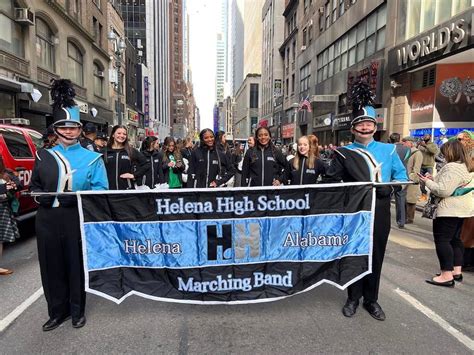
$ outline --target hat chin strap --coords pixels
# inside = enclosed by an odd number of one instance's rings
[[[353,131],[357,132],[357,133],[365,135],[373,134],[377,131],[375,129],[370,131],[365,132],[358,130],[357,129],[353,127],[353,129],[352,127]]]
[[[77,141],[80,135],[80,133],[78,137],[72,139],[68,137],[67,137],[62,134],[58,132],[57,127],[54,127],[53,125],[54,133],[58,136],[59,136],[64,139],[67,140],[75,140]]]

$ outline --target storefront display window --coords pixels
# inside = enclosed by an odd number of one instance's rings
[[[14,94],[12,94],[4,92],[0,92],[0,118],[11,118],[15,117],[15,98]]]

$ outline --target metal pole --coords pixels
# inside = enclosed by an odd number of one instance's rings
[[[122,125],[121,105],[121,54],[118,50],[116,53],[117,57],[116,62],[118,81],[118,86],[117,84],[118,90],[118,106],[117,110],[118,116],[118,125]]]

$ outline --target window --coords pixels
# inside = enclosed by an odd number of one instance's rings
[[[294,63],[296,58],[296,41],[293,41],[292,48],[292,63]]]
[[[37,150],[43,148],[44,144],[43,145],[43,140],[42,135],[33,131],[28,131],[27,133],[30,137]]]
[[[294,94],[295,90],[295,74],[292,74],[292,78],[291,89],[291,94]]]
[[[330,7],[330,1],[328,0],[326,4],[325,5],[325,28],[327,29],[330,25],[331,14]]]
[[[310,83],[310,78],[311,74],[310,67],[311,62],[308,63],[300,69],[300,94],[305,91],[309,89]]]
[[[9,117],[16,117],[15,114],[15,95],[10,93],[0,91],[0,101],[3,105],[0,105],[0,118]]]
[[[38,64],[47,69],[55,73],[55,53],[53,40],[54,34],[44,20],[38,17],[36,19],[36,52],[38,60]]]
[[[349,40],[348,44],[349,48],[349,57],[348,55],[349,61],[348,66],[350,67],[356,63],[356,32],[356,28],[353,28],[349,33]]]
[[[339,17],[343,15],[345,11],[345,0],[339,0]]]
[[[0,12],[0,26],[1,30],[0,41],[0,48],[20,57],[24,57],[23,31],[21,26],[5,15]]]
[[[309,46],[312,42],[312,36],[313,26],[311,23],[308,28],[308,40]]]
[[[1,133],[3,137],[7,147],[12,157],[17,158],[28,158],[33,157],[32,153],[24,136],[21,131],[18,131],[14,129],[0,129],[0,133]]]
[[[333,63],[334,55],[334,45],[333,45],[329,47],[328,52],[328,66],[329,64],[328,71],[328,77],[331,77],[334,73],[334,61]]]
[[[335,74],[340,71],[340,58],[341,60],[340,53],[340,49],[341,41],[337,41],[334,46],[334,74]]]
[[[92,19],[92,31],[93,37],[95,42],[98,42],[99,29],[98,26],[98,21],[94,16]]]
[[[94,95],[101,97],[104,97],[104,73],[103,68],[102,68],[96,63],[93,64],[94,84]]]
[[[81,86],[84,84],[83,79],[83,56],[77,46],[71,42],[68,42],[67,49],[68,47],[68,73],[70,77],[71,81]]]
[[[334,23],[336,21],[337,17],[337,0],[333,0],[332,5],[332,23]]]
[[[258,90],[259,90],[258,86],[260,85],[256,84],[250,84],[250,108],[258,108],[259,106],[259,95]]]
[[[306,26],[303,30],[302,39],[302,45],[305,46],[307,45],[307,29]]]
[[[95,5],[100,9],[100,0],[92,0]]]

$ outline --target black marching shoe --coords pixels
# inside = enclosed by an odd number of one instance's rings
[[[454,279],[452,280],[447,281],[443,282],[439,282],[435,281],[432,279],[426,279],[425,281],[430,284],[433,285],[445,287],[453,287],[455,286],[455,282]]]
[[[72,317],[68,316],[70,315],[58,318],[51,318],[42,326],[42,330],[45,331],[50,331],[55,329],[61,325],[61,324]]]
[[[79,328],[83,327],[86,323],[86,319],[85,316],[82,316],[76,319],[77,318],[74,318],[72,320],[72,324],[73,328]]]
[[[353,301],[349,299],[348,298],[345,304],[342,309],[342,312],[345,317],[352,317],[356,312],[358,306],[359,306],[359,300]]]
[[[384,321],[386,318],[385,314],[380,305],[376,302],[365,302],[364,300],[363,306],[371,316],[375,319],[380,321]]]
[[[453,275],[453,277],[454,281],[461,282],[463,281],[463,275],[461,274],[456,274],[458,275]],[[436,273],[436,276],[440,276],[442,274],[440,273]]]

